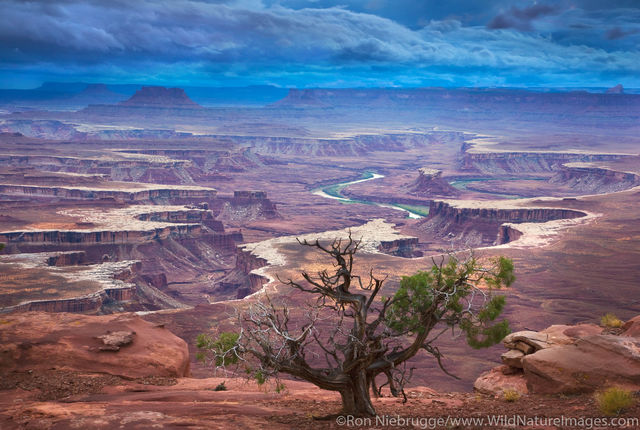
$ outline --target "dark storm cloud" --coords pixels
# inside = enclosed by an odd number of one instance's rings
[[[609,40],[615,40],[625,38],[625,37],[640,33],[640,29],[635,28],[630,30],[624,30],[619,27],[614,27],[606,33],[606,38]]]
[[[201,82],[274,83],[285,85],[419,85],[435,83],[463,85],[510,83],[519,79],[523,84],[542,79],[570,81],[582,81],[623,71],[637,76],[640,71],[640,54],[638,50],[640,12],[638,8],[615,9],[616,0],[605,2],[587,1],[584,8],[563,2],[525,6],[512,0],[447,2],[398,0],[307,1],[289,0],[172,0],[104,1],[95,0],[37,1],[5,0],[0,2],[0,77],[40,72],[44,76],[77,76],[101,79]]]
[[[524,31],[528,31],[532,30],[531,22],[538,18],[558,12],[558,7],[545,4],[535,4],[535,5],[525,8],[520,9],[516,7],[511,7],[508,12],[502,13],[498,15],[488,24],[488,28],[493,29],[501,29],[512,28]]]

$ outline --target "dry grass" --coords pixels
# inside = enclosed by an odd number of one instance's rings
[[[520,398],[520,393],[515,390],[504,390],[503,393],[503,397],[506,402],[515,402],[519,400]]]
[[[623,323],[617,316],[612,313],[606,313],[601,319],[601,324],[603,327],[610,328],[618,328],[622,327]]]
[[[635,402],[632,392],[618,387],[611,387],[602,392],[596,394],[596,399],[600,412],[606,415],[611,416],[619,415],[621,413],[626,409],[632,406]]]

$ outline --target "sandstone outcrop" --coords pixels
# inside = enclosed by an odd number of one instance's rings
[[[442,171],[435,169],[425,168],[421,168],[417,179],[412,183],[408,187],[411,193],[420,196],[455,196],[460,194],[459,190],[452,186],[445,180],[442,177]]]
[[[640,334],[637,322],[640,316],[624,324],[621,335],[610,334],[594,324],[582,324],[574,326],[554,325],[540,332],[524,331],[513,333],[504,338],[503,343],[508,350],[501,357],[503,365],[481,375],[473,386],[479,391],[487,393],[496,394],[519,387],[517,391],[544,394],[591,392],[610,385],[621,385],[636,389],[640,388]],[[527,387],[523,389],[523,381]]]
[[[0,367],[5,371],[25,371],[31,369],[55,369],[109,374],[129,378],[152,376],[177,377],[189,376],[189,354],[186,342],[177,337],[165,328],[153,325],[132,314],[126,314],[103,316],[91,316],[63,313],[57,314],[32,312],[4,316],[0,325],[0,337],[2,344],[0,351]]]
[[[470,246],[478,246],[509,243],[520,238],[523,234],[510,224],[531,223],[545,223],[549,221],[585,217],[585,213],[577,210],[558,208],[519,207],[503,202],[494,204],[504,207],[491,207],[491,204],[467,201],[459,204],[448,201],[439,201],[435,200],[430,202],[429,216],[416,224],[418,228],[431,232],[441,239],[450,240]]]
[[[75,266],[80,265],[86,262],[86,253],[83,251],[71,251],[69,252],[62,252],[52,256],[47,259],[47,265],[52,266]]]
[[[381,252],[392,255],[402,257],[409,258],[422,256],[422,251],[416,251],[416,248],[419,244],[419,238],[409,237],[411,238],[403,238],[390,241],[381,241],[378,248]]]
[[[275,204],[267,198],[266,192],[262,191],[235,191],[232,198],[222,197],[217,199],[216,205],[220,207],[217,219],[220,220],[233,222],[242,221],[252,221],[262,219],[272,219],[280,217]]]
[[[214,287],[214,292],[216,299],[220,300],[227,299],[241,299],[261,289],[269,280],[265,277],[252,272],[255,270],[267,266],[267,260],[256,255],[246,250],[239,250],[236,257],[236,264],[234,269],[223,277]]]

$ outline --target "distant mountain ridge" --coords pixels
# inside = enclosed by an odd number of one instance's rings
[[[145,86],[128,99],[119,103],[120,106],[134,107],[185,108],[203,108],[189,98],[183,89],[179,88],[169,88],[157,86]]]
[[[522,89],[494,88],[389,88],[320,89],[291,89],[286,97],[270,106],[277,108],[349,108],[359,106],[370,108],[383,108],[408,106],[414,108],[427,108],[486,109],[509,109],[509,104],[536,110],[553,110],[560,106],[571,106],[576,109],[586,109],[590,107],[608,107],[640,109],[640,94],[623,93],[620,85],[612,92],[591,93],[586,91],[548,92],[533,91]]]
[[[30,106],[39,108],[59,105],[80,108],[95,104],[115,104],[132,96],[143,87],[143,85],[133,84],[110,84],[73,82],[69,83],[59,82],[45,82],[41,86],[31,89],[0,89],[0,105],[9,105]],[[266,85],[255,85],[243,87],[205,87],[187,86],[181,87],[190,99],[201,106],[264,106],[286,97],[289,89]]]

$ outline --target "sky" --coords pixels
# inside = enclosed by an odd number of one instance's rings
[[[476,0],[78,0],[0,0],[0,88],[33,88],[45,81],[155,84],[177,86],[237,86],[270,84],[282,87],[543,87],[609,87],[620,83],[627,87],[640,88],[640,0],[558,0],[554,1]]]

